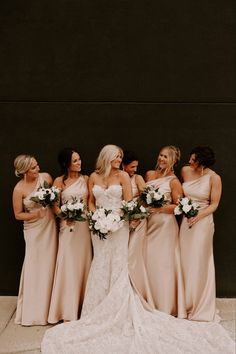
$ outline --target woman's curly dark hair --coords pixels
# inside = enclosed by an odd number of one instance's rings
[[[215,155],[213,150],[208,146],[197,146],[191,150],[190,155],[195,154],[196,158],[196,161],[201,165],[205,167],[209,167],[213,165],[215,162]]]
[[[134,161],[139,161],[139,159],[136,153],[132,151],[124,150],[123,155],[122,164],[126,165],[125,166]]]

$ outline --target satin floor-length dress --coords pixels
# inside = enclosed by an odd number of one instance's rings
[[[89,275],[81,319],[57,325],[46,331],[41,346],[42,354],[157,354],[223,354],[234,354],[234,343],[221,325],[217,323],[200,323],[177,318],[156,310],[148,311],[144,308],[139,297],[131,285],[128,272],[128,247],[129,229],[127,223],[104,240],[100,240],[98,236],[92,235],[94,250],[94,256]],[[108,209],[116,209],[120,207],[122,198],[122,186],[118,185],[112,185],[105,189],[95,184],[93,188],[97,206],[102,206]]]
[[[153,299],[155,304],[155,308],[166,313],[182,318],[186,317],[184,290],[182,272],[180,261],[179,238],[178,236],[179,228],[174,214],[160,213],[154,213],[149,218],[147,224],[147,232],[146,241],[145,260],[148,277]],[[147,186],[153,186],[155,189],[160,187],[160,191],[165,195],[167,203],[172,203],[170,182],[176,176],[166,176],[147,182]]]
[[[15,323],[26,326],[37,325],[46,325],[48,317],[53,281],[56,259],[58,240],[55,218],[52,210],[48,207],[46,207],[46,215],[38,220],[24,221],[25,256],[21,275],[16,314]],[[42,174],[39,174],[39,179],[34,191],[23,200],[24,210],[28,212],[34,211],[42,206],[30,200],[30,199],[36,191],[39,186],[43,186],[44,181]]]
[[[199,321],[210,321],[217,320],[216,311],[216,298],[215,275],[213,252],[213,241],[214,227],[213,214],[210,214],[199,221],[190,228],[188,227],[187,218],[183,217],[180,229],[180,241],[181,259],[184,279],[185,289],[186,305],[189,319]],[[183,183],[183,188],[185,196],[190,198],[200,206],[200,209],[205,208],[209,205],[210,191],[210,183],[211,173],[208,173],[195,180]]]
[[[144,252],[145,240],[147,233],[147,219],[143,219],[134,231],[130,232],[129,241],[128,258],[128,262],[129,274],[132,284],[136,291],[140,296],[141,300],[144,300],[143,304],[147,309],[150,308],[154,309],[155,307],[150,288],[144,259]],[[131,177],[131,182],[133,199],[136,200],[139,196],[139,191],[136,182],[136,175]]]
[[[48,321],[50,323],[55,323],[61,320],[69,321],[76,320],[80,317],[88,275],[92,259],[92,246],[89,227],[87,221],[76,221],[72,228],[64,223],[62,221],[59,236],[59,245],[56,265],[54,281]],[[61,195],[62,203],[69,201],[76,197],[78,200],[82,199],[86,202],[88,191],[86,182],[84,176],[80,176],[73,184],[63,190]]]

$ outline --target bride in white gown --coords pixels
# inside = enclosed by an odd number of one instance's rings
[[[214,322],[203,323],[179,319],[156,310],[150,311],[145,309],[130,282],[128,271],[128,247],[129,227],[126,223],[122,228],[108,236],[104,241],[97,236],[92,234],[92,239],[94,250],[94,257],[89,275],[81,319],[76,321],[60,324],[46,331],[41,347],[42,354],[162,354],[211,354],[233,354],[235,348],[234,343],[222,326]],[[91,176],[89,181],[90,195],[89,204],[90,210],[94,211],[96,206],[102,206],[108,209],[120,209],[122,199],[131,200],[131,188],[130,179],[127,173],[119,170],[122,157],[122,151],[119,147],[112,145],[106,145],[101,151],[97,161],[97,170]]]

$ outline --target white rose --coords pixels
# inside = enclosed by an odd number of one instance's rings
[[[61,206],[61,211],[64,212],[67,210],[67,206],[65,204]]]
[[[74,205],[72,203],[68,203],[67,208],[68,210],[73,211],[74,209]]]
[[[40,192],[38,193],[38,197],[40,200],[44,200],[45,196],[44,192]]]
[[[54,200],[56,196],[54,192],[52,192],[50,196],[50,200],[53,201]]]
[[[182,205],[187,205],[189,203],[189,199],[186,197],[185,197],[181,199],[180,202]]]
[[[159,200],[163,197],[162,196],[159,192],[155,192],[153,196],[155,200]]]
[[[144,213],[146,212],[146,208],[145,208],[142,206],[140,206],[140,210],[143,214]]]
[[[176,215],[180,215],[182,212],[178,206],[176,206],[174,210],[174,214]]]
[[[147,195],[147,199],[146,197],[147,204],[151,204],[152,200],[151,196],[148,194]]]
[[[182,206],[184,207],[182,208],[185,213],[188,213],[191,209],[191,205],[187,204]]]

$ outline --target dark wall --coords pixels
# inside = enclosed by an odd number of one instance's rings
[[[55,2],[12,1],[0,5],[1,46],[0,65],[0,113],[1,117],[0,136],[1,171],[0,178],[1,241],[0,256],[0,294],[17,294],[20,273],[24,255],[24,242],[21,222],[14,220],[11,202],[12,190],[18,179],[14,176],[13,160],[21,152],[35,154],[43,171],[48,171],[54,178],[59,172],[56,159],[59,149],[68,145],[77,147],[82,155],[84,172],[88,174],[93,170],[96,157],[101,147],[110,142],[135,151],[140,155],[140,174],[154,167],[160,146],[171,144],[179,146],[182,152],[182,160],[176,171],[187,161],[190,149],[197,144],[208,144],[215,150],[217,159],[215,170],[222,176],[223,192],[221,203],[215,214],[216,230],[214,240],[217,288],[217,296],[236,296],[236,276],[234,226],[236,221],[234,203],[236,172],[235,158],[236,144],[236,76],[235,14],[233,3],[216,1],[205,3],[191,1],[179,3],[173,0],[168,2],[151,0],[144,2],[59,0]]]

